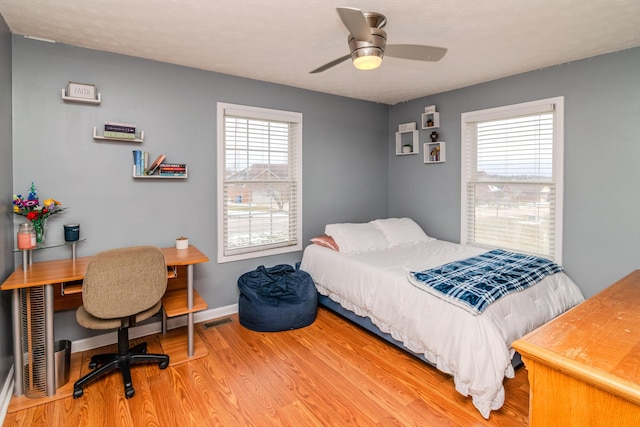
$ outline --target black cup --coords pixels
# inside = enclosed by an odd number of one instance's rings
[[[69,225],[64,225],[64,229],[65,241],[70,242],[71,242],[79,240],[79,224],[67,224]]]

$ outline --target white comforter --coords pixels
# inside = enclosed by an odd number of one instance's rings
[[[351,255],[345,255],[315,244],[307,247],[304,252],[301,269],[310,273],[320,293],[329,297],[357,315],[368,317],[379,329],[400,341],[411,351],[422,354],[440,370],[453,376],[456,390],[465,396],[471,395],[474,406],[488,419],[491,410],[499,409],[504,402],[503,378],[515,375],[510,360],[514,353],[510,343],[584,300],[580,290],[565,273],[559,273],[548,277],[535,286],[503,298],[494,303],[480,315],[475,316],[410,284],[407,277],[410,271],[420,271],[453,261],[477,255],[486,251],[443,241],[433,240],[412,245]]]

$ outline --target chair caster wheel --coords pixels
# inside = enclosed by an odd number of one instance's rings
[[[135,391],[133,387],[129,388],[126,388],[125,391],[125,397],[128,399],[132,398],[135,394]]]
[[[159,368],[162,370],[167,368],[169,364],[169,361],[164,361],[159,363]]]
[[[88,367],[90,367],[88,368],[93,370],[97,368],[98,364],[97,362],[93,361],[91,361],[88,366]]]
[[[75,399],[79,398],[83,396],[83,389],[79,388],[81,389],[74,389],[73,396],[74,400]]]

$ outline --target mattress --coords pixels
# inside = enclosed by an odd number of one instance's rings
[[[456,390],[465,396],[471,396],[474,405],[486,419],[492,410],[498,410],[505,402],[503,379],[515,375],[511,361],[515,352],[511,346],[512,342],[584,300],[581,291],[565,273],[558,273],[547,277],[533,287],[506,296],[491,304],[481,315],[474,315],[426,292],[411,284],[408,279],[409,272],[433,268],[446,263],[478,255],[487,251],[439,240],[431,241],[348,255],[314,244],[305,248],[301,268],[311,274],[319,293],[328,297],[356,315],[366,317],[383,332],[389,334],[412,352],[424,355],[425,359],[442,371],[453,376]]]

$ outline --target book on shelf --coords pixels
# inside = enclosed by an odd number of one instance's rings
[[[114,122],[105,122],[104,127],[104,131],[110,131],[134,134],[136,133],[136,129],[135,125],[131,124]]]
[[[186,164],[182,163],[161,163],[159,168],[160,174],[171,175],[185,175],[187,171]]]
[[[113,131],[109,131],[105,130],[103,134],[104,137],[109,138],[130,139],[135,139],[137,134],[133,133],[119,132]]]
[[[160,166],[162,162],[165,158],[165,154],[160,154],[148,168],[147,173],[147,175],[153,175]]]
[[[186,176],[186,172],[172,172],[174,171],[164,172],[162,171],[158,174],[161,176]]]
[[[186,171],[186,166],[182,167],[183,166],[177,167],[179,166],[164,166],[161,164],[159,169],[161,170],[159,171],[173,171],[182,172]]]
[[[143,175],[144,170],[143,169],[143,152],[140,150],[133,150],[133,156],[135,168],[135,176],[139,176]]]

